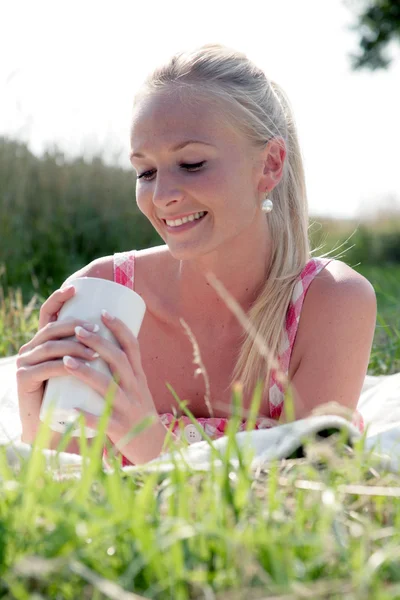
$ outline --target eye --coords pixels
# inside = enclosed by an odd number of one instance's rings
[[[193,164],[181,163],[180,166],[190,171],[191,172],[193,172],[199,169],[204,165],[206,161],[201,161],[201,162]],[[150,170],[143,173],[137,176],[137,180],[141,179],[142,178],[146,181],[150,181],[150,179],[152,175],[155,171],[154,170]]]

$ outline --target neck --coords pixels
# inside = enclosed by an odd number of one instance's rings
[[[238,236],[217,249],[192,260],[179,261],[175,282],[176,288],[176,318],[182,317],[189,323],[201,324],[202,331],[207,331],[212,334],[219,334],[229,336],[229,332],[236,331],[241,328],[236,317],[206,278],[206,273],[212,273],[223,285],[244,311],[248,312],[257,297],[267,278],[272,254],[271,244],[267,221],[263,219],[257,225],[245,230]]]

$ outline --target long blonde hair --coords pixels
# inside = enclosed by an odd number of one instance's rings
[[[278,84],[268,79],[264,73],[242,53],[219,44],[207,44],[192,51],[178,53],[148,76],[135,98],[170,88],[187,90],[192,101],[197,101],[204,97],[223,104],[225,117],[240,130],[255,148],[263,148],[272,137],[281,137],[285,140],[287,152],[281,180],[269,195],[274,205],[273,211],[267,215],[273,250],[268,277],[247,316],[274,356],[278,355],[286,314],[296,280],[312,254],[308,234],[308,206],[303,165],[294,118],[287,96]],[[271,369],[259,352],[252,338],[244,331],[228,390],[235,381],[241,380],[244,396],[251,392],[259,379],[268,382]]]

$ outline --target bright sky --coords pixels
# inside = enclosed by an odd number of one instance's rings
[[[100,149],[106,157],[119,156],[119,163],[129,168],[129,123],[133,95],[146,75],[174,52],[212,42],[225,44],[245,53],[287,92],[294,110],[306,172],[311,215],[354,216],[371,207],[400,201],[399,141],[400,137],[400,57],[389,71],[352,73],[348,52],[357,50],[357,35],[347,28],[355,19],[342,0],[245,0],[237,4],[231,0],[202,0],[198,2],[183,0],[152,0],[148,2],[133,0],[49,0],[0,0],[0,20],[2,24],[0,45],[0,131],[27,141],[35,153],[54,143],[70,155]]]

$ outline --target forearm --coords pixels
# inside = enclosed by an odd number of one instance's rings
[[[172,451],[184,446],[177,436],[168,430],[159,419],[154,424],[137,435],[131,440],[124,445],[116,445],[119,451],[133,464],[142,464],[151,461],[165,451]],[[63,452],[81,455],[79,438],[72,438]],[[62,439],[62,434],[54,431],[47,446],[48,449],[57,449]],[[90,447],[95,438],[88,438],[87,442]],[[22,435],[22,440],[33,445],[33,440],[27,441]]]
[[[67,446],[63,451],[63,452],[67,453],[71,453],[81,455],[80,446],[80,437],[73,437],[70,441]],[[58,449],[62,438],[63,434],[58,432],[54,432],[51,438],[50,442],[48,446],[49,449]],[[91,438],[87,438],[86,442],[89,447],[93,444],[95,437]]]
[[[137,465],[146,463],[156,458],[165,451],[172,451],[184,446],[177,436],[168,430],[159,419],[154,424],[147,428],[123,446],[118,444],[116,445],[119,451],[133,464]],[[164,448],[164,446],[167,439],[167,444]]]
[[[73,438],[68,445],[63,451],[67,453],[80,454],[79,442],[79,438]],[[62,433],[55,432],[52,436],[50,442],[48,446],[49,449],[56,449],[58,448],[62,438]]]
[[[58,448],[62,438],[62,434],[58,432],[51,432],[51,436],[48,442],[45,447],[50,450],[54,450]],[[38,426],[37,430],[28,432],[23,431],[21,435],[21,441],[26,444],[33,445],[35,441],[38,434]],[[73,438],[68,445],[64,452],[80,454],[79,441],[77,438]]]

